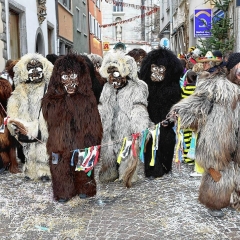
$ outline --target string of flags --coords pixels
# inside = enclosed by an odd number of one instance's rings
[[[148,133],[149,134],[151,135],[153,139],[152,148],[152,156],[150,164],[150,166],[155,166],[156,152],[158,149],[158,145],[160,133],[160,129],[161,123],[159,123],[155,125],[155,129],[153,130],[145,129],[147,130],[142,131],[142,133],[135,133],[130,136],[126,137],[123,138],[122,142],[122,146],[118,155],[117,162],[119,164],[121,163],[122,159],[126,159],[132,152],[133,157],[139,157],[139,158],[143,163],[144,161],[144,151],[147,138]],[[105,147],[103,145],[100,145],[96,146],[92,146],[88,148],[82,149],[77,149],[73,150],[71,161],[71,166],[74,166],[74,160],[75,154],[78,154],[78,161],[76,166],[75,171],[84,171],[88,174],[91,174],[91,171],[95,166],[98,162],[100,153],[100,148],[101,148]],[[141,144],[139,154],[139,156],[137,156],[137,152],[135,147],[135,143],[138,138],[141,136]],[[119,142],[120,141],[116,141],[112,144]]]
[[[152,9],[152,10],[140,15],[124,20],[108,24],[105,24],[98,26],[104,28],[112,26],[116,26],[118,24],[122,24],[126,23],[131,22],[139,18],[145,18],[143,17],[148,16],[152,14],[157,12],[160,9],[156,7]]]
[[[148,42],[144,41],[137,41],[125,40],[121,40],[121,42],[126,43],[142,44],[147,45],[152,45]],[[104,39],[109,39],[115,41],[116,41],[116,39],[111,37],[105,36],[104,35]]]
[[[106,3],[112,4],[112,3],[116,6],[131,7],[137,9],[146,10],[148,11],[154,8],[155,7],[152,7],[141,5],[132,4],[118,1],[116,0],[105,0]],[[91,0],[94,1],[96,0]]]
[[[111,142],[112,145],[122,141],[122,146],[118,156],[117,161],[120,165],[122,159],[127,158],[130,154],[132,152],[133,157],[137,157],[137,152],[135,148],[135,141],[141,137],[141,142],[139,154],[139,159],[144,163],[144,151],[148,135],[150,134],[152,138],[152,157],[150,162],[150,166],[155,166],[156,152],[158,149],[158,145],[160,138],[160,133],[161,125],[166,126],[165,123],[168,118],[167,119],[155,125],[154,129],[146,129],[139,133],[135,133],[118,141]],[[70,163],[74,167],[74,160],[75,154],[79,154],[77,156],[78,160],[74,171],[84,171],[89,177],[91,174],[91,172],[98,162],[99,161],[100,149],[105,146],[109,146],[111,144],[103,144],[89,147],[84,149],[76,149],[72,151],[72,155]],[[176,149],[175,162],[179,164],[179,163],[183,162],[183,151],[186,147],[184,141],[183,131],[180,127],[180,118],[178,115],[177,121],[174,126],[173,129],[176,135]],[[7,117],[4,118],[4,123],[0,127],[0,133],[4,133],[5,128],[10,117],[7,114],[5,110]],[[195,149],[196,141],[195,139],[195,143],[193,148]],[[0,104],[3,109],[5,108]],[[37,139],[41,144],[41,141]],[[53,164],[57,164],[58,160],[57,162]]]

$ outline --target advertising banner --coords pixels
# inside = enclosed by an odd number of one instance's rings
[[[212,14],[212,9],[195,9],[194,12],[194,37],[209,37],[211,36],[211,32]]]

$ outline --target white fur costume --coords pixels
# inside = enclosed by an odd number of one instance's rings
[[[123,179],[126,185],[130,186],[132,181],[133,182],[137,180],[137,175],[136,166],[133,159],[131,157],[121,161],[118,172],[117,167],[117,159],[122,143],[123,138],[131,136],[134,133],[140,133],[148,127],[150,122],[147,107],[148,87],[144,82],[138,79],[137,74],[137,66],[135,60],[131,57],[119,52],[106,55],[103,60],[102,66],[99,71],[102,77],[108,79],[109,73],[107,72],[108,68],[113,66],[117,68],[122,77],[130,77],[126,85],[120,89],[115,89],[112,84],[106,83],[104,86],[100,99],[99,108],[103,129],[102,145],[108,143],[108,145],[102,147],[101,154],[101,160],[102,166],[99,177],[100,181],[104,182],[113,181],[119,177],[119,180]],[[118,141],[116,144],[110,144],[116,141]]]
[[[24,175],[32,179],[37,179],[43,176],[47,176],[50,177],[50,171],[48,163],[48,156],[46,150],[46,141],[48,137],[47,127],[42,115],[41,106],[41,100],[43,96],[50,79],[53,67],[53,65],[45,58],[41,55],[36,53],[34,54],[27,54],[23,56],[14,68],[15,75],[14,76],[14,82],[16,87],[8,101],[7,110],[10,119],[17,120],[23,124],[27,130],[27,136],[32,138],[37,137],[39,129],[41,132],[41,140],[43,143],[39,142],[27,143],[22,143],[26,161],[23,168]],[[27,64],[33,59],[40,61],[43,67],[43,80],[39,83],[26,83],[28,76]],[[8,123],[8,128],[11,134],[15,135],[14,129],[11,123]]]

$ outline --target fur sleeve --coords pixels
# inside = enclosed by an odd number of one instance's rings
[[[134,133],[142,132],[144,130],[149,127],[149,121],[150,123],[149,115],[147,109],[147,108],[148,88],[146,84],[140,80],[136,82],[136,86],[134,88],[135,93],[132,94],[135,96],[133,103],[133,107],[132,109],[130,119],[131,117],[131,131]]]

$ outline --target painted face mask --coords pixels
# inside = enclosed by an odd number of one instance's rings
[[[62,73],[61,76],[61,81],[65,89],[68,94],[74,94],[76,91],[78,84],[79,84],[78,79],[78,75],[74,73]]]
[[[30,83],[38,83],[42,81],[44,76],[43,71],[43,65],[38,61],[34,59],[32,60],[27,64],[28,76],[28,80],[25,82]]]
[[[163,66],[162,65],[158,66],[154,64],[152,64],[151,67],[151,72],[152,72],[151,76],[151,80],[155,82],[158,82],[163,81],[163,80],[165,76],[165,74],[166,68]]]
[[[111,73],[109,75],[109,83],[112,84],[115,89],[119,89],[125,86],[127,81],[126,77],[122,77],[119,72],[117,68],[114,68],[107,72]]]

